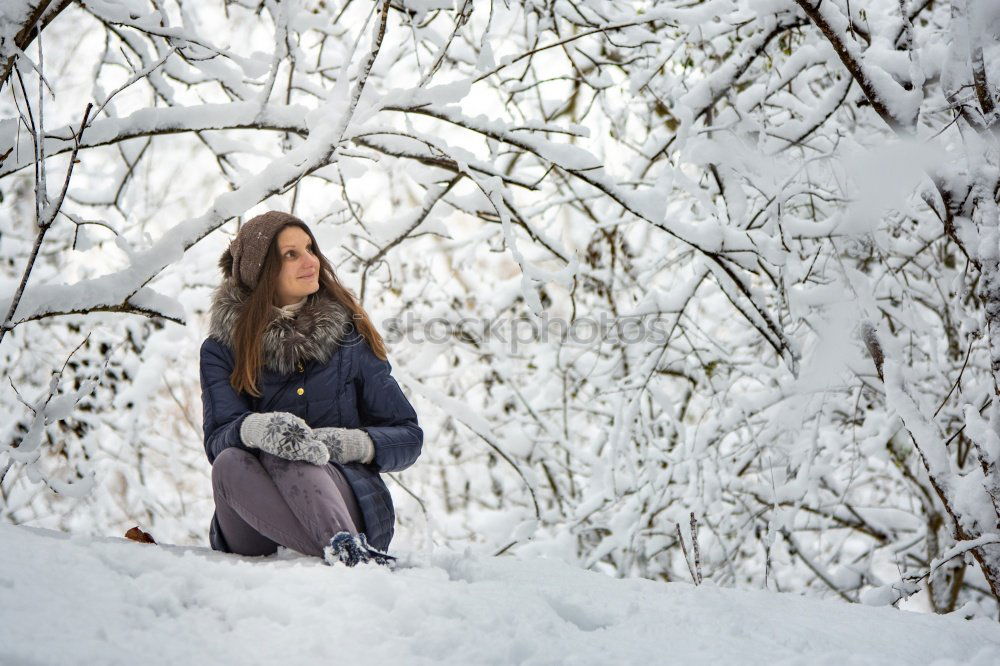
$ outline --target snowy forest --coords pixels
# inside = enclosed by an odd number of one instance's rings
[[[135,524],[171,544],[205,545],[213,493],[202,438],[198,356],[219,257],[243,221],[269,208],[300,216],[385,337],[394,376],[413,403],[425,434],[423,452],[411,469],[384,475],[397,505],[397,542],[416,549],[443,544],[494,554],[542,554],[615,577],[712,583],[948,613],[960,609],[996,618],[1000,596],[1000,4],[990,0],[53,0],[3,0],[0,4],[0,358],[5,379],[0,390],[0,522],[92,535],[119,535]]]

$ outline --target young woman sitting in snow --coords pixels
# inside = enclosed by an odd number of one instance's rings
[[[219,261],[225,278],[212,296],[209,336],[200,347],[200,370],[204,417],[204,445],[211,464],[215,509],[210,529],[210,544],[216,550],[247,555],[272,555],[279,545],[350,566],[371,560],[388,565],[393,558],[385,552],[393,535],[395,515],[391,497],[379,473],[404,469],[413,464],[421,452],[423,435],[413,408],[392,376],[383,341],[361,306],[337,278],[306,223],[290,214],[272,211],[246,221]]]

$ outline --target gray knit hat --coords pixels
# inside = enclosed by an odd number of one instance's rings
[[[268,249],[273,239],[282,227],[292,222],[304,224],[302,220],[290,214],[278,211],[268,211],[245,222],[220,259],[219,264],[227,277],[235,275],[242,284],[252,289],[256,287]]]

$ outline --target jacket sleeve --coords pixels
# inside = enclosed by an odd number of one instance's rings
[[[373,441],[375,453],[371,463],[381,472],[390,472],[405,469],[414,463],[421,453],[423,434],[414,409],[391,374],[391,364],[387,361],[379,359],[362,337],[357,343],[359,370],[355,379],[358,398],[358,406],[362,430],[366,431]]]
[[[200,377],[202,393],[204,445],[209,462],[213,464],[215,459],[225,448],[234,447],[249,451],[240,438],[240,427],[245,417],[253,412],[246,399],[233,389],[229,380],[233,367],[232,354],[216,341],[210,338],[203,342],[200,353]]]

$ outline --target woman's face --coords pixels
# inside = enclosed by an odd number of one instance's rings
[[[314,252],[310,236],[298,226],[289,226],[280,231],[277,237],[278,247],[281,259],[281,266],[278,278],[276,299],[279,307],[297,302],[306,296],[319,290],[319,261]]]

